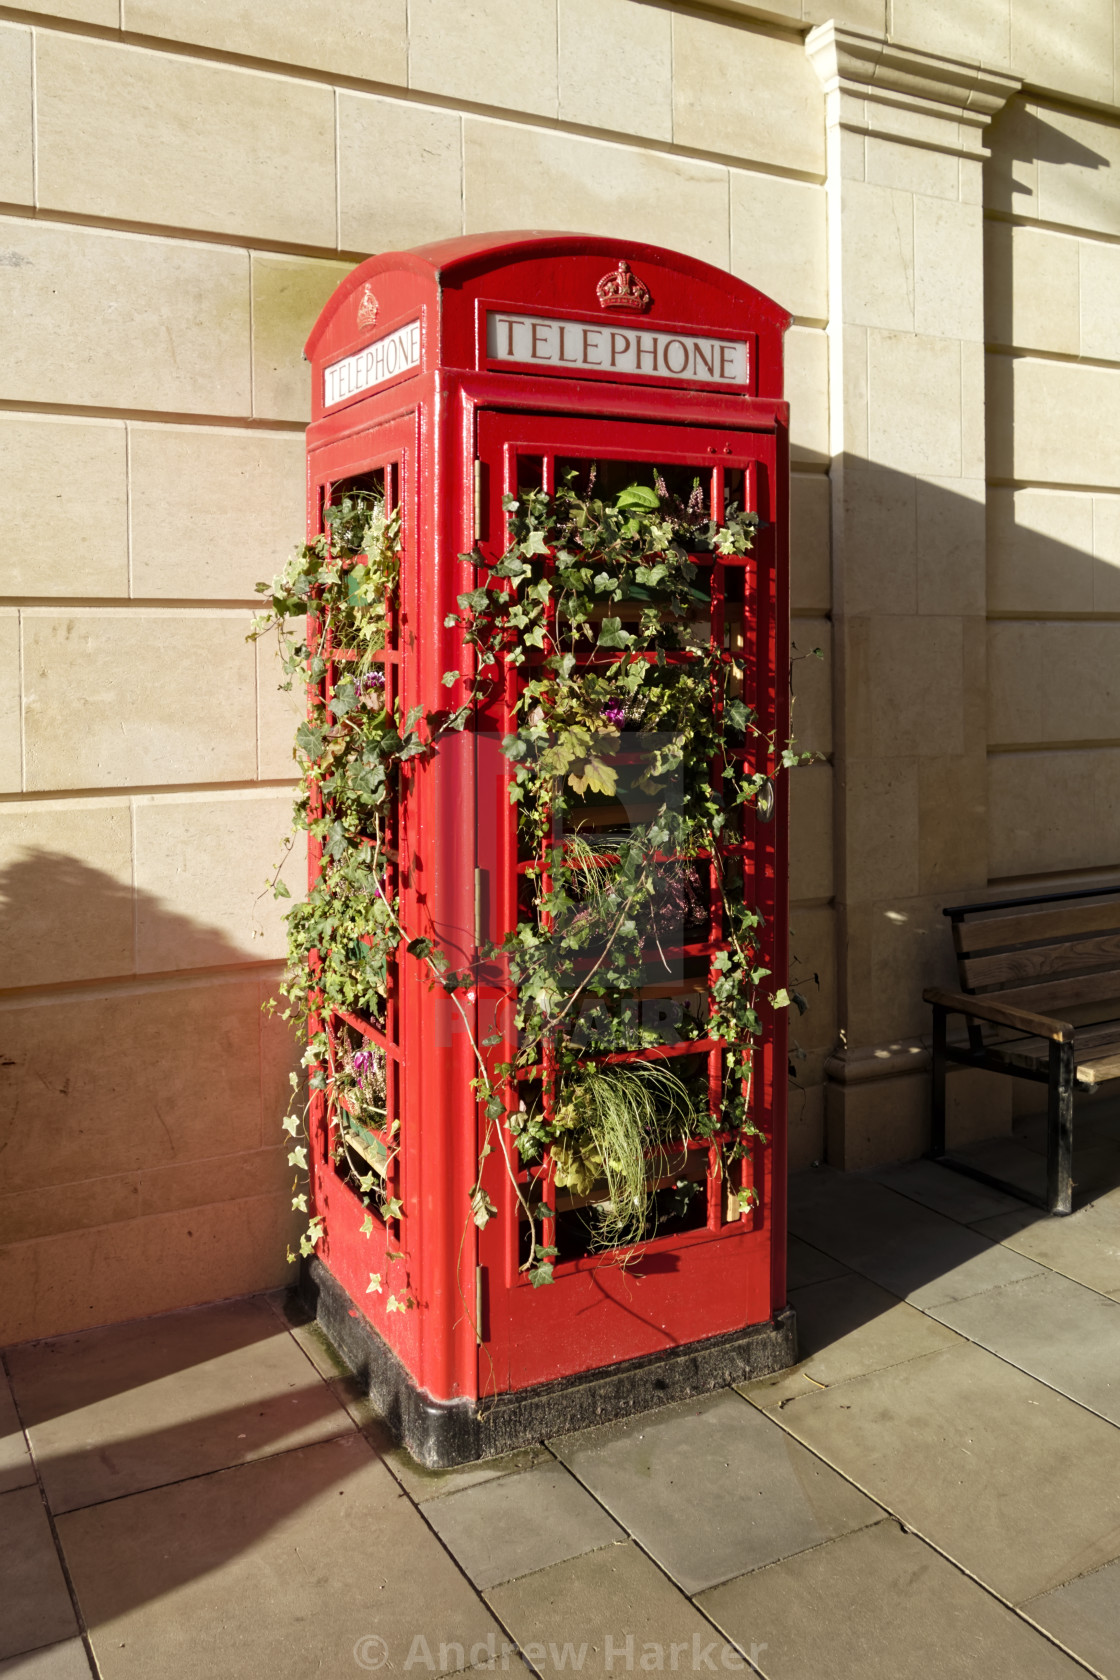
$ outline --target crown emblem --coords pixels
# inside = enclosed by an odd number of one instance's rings
[[[357,311],[357,324],[359,328],[371,327],[375,324],[379,310],[378,301],[373,292],[371,284],[367,282],[364,286]]]
[[[596,289],[601,307],[605,309],[618,309],[636,312],[645,312],[653,301],[649,289],[635,276],[626,260],[620,260],[616,271],[603,276]]]

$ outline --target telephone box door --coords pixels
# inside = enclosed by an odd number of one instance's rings
[[[773,1158],[786,1072],[784,1014],[764,1006],[747,1105],[753,1136],[720,1128],[651,1163],[651,1183],[658,1200],[657,1232],[636,1250],[603,1252],[596,1247],[594,1206],[554,1187],[547,1167],[517,1167],[519,1196],[496,1171],[491,1182],[499,1214],[481,1234],[479,1394],[528,1386],[760,1323],[784,1302],[783,1231],[775,1229],[772,1188],[785,1166]],[[721,524],[725,505],[754,510],[761,523],[747,556],[698,555],[699,590],[706,598],[691,632],[727,665],[754,721],[733,754],[732,773],[772,775],[787,733],[788,697],[774,675],[784,664],[788,613],[778,581],[777,533],[786,530],[784,436],[776,430],[481,411],[477,418],[480,550],[494,564],[507,546],[503,499],[531,486],[550,492],[569,475],[607,497],[630,483],[660,480],[677,494],[701,500]],[[705,1033],[707,991],[724,938],[715,869],[735,878],[744,897],[761,912],[759,964],[770,971],[765,993],[783,985],[786,939],[783,881],[787,870],[784,795],[780,781],[773,821],[760,821],[752,804],[733,808],[716,856],[665,857],[666,895],[677,921],[646,952],[631,995],[651,1029],[640,1046],[599,1060],[663,1059],[706,1090],[714,1118],[720,1114],[725,1086],[724,1045]],[[485,892],[486,936],[496,944],[517,926],[525,874],[540,866],[519,826],[500,738],[517,727],[510,690],[477,719],[477,855],[495,864]],[[570,827],[554,837],[552,855],[575,835],[609,851],[611,833],[643,818],[631,791],[567,814]],[[517,1050],[509,991],[498,981],[479,993],[479,1034],[496,1027],[506,1035],[493,1057],[511,1062]],[[533,1239],[557,1251],[552,1285],[534,1289],[526,1265]],[[548,1091],[529,1069],[519,1099],[548,1108]],[[642,742],[623,729],[619,762],[640,754]],[[726,762],[710,768],[722,786]]]

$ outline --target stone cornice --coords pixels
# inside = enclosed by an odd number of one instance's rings
[[[950,145],[950,149],[977,153],[983,129],[1022,84],[1016,78],[985,69],[975,62],[957,60],[889,43],[880,37],[841,27],[831,21],[809,32],[805,47],[828,96],[829,122],[855,131],[890,136],[920,144]],[[955,131],[955,144],[942,129],[946,123]]]

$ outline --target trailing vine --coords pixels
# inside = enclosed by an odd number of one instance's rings
[[[476,1183],[463,1188],[472,1219],[483,1227],[496,1210],[482,1183],[482,1161],[500,1149],[531,1232],[525,1267],[535,1284],[549,1282],[557,1249],[540,1241],[536,1223],[553,1215],[543,1200],[530,1206],[507,1141],[526,1167],[551,1158],[555,1187],[596,1206],[596,1245],[618,1249],[652,1235],[651,1157],[664,1166],[683,1139],[720,1135],[725,1162],[749,1148],[752,1048],[759,1030],[756,996],[769,971],[760,958],[760,915],[743,897],[742,865],[719,850],[737,815],[767,787],[765,773],[746,768],[760,725],[740,695],[742,669],[710,640],[706,560],[743,557],[755,542],[757,515],[729,503],[719,524],[708,515],[698,479],[688,497],[672,494],[663,477],[597,497],[594,467],[582,489],[572,470],[551,493],[535,488],[504,500],[510,540],[497,565],[472,552],[476,580],[447,620],[473,654],[472,669],[443,675],[455,703],[401,715],[379,661],[399,583],[400,523],[376,490],[348,490],[325,510],[323,535],[301,548],[272,584],[256,586],[270,600],[252,635],[279,628],[287,681],[308,685],[310,713],[295,737],[302,780],[294,820],[321,849],[321,870],[305,900],[289,909],[284,1015],[310,1030],[305,1058],[312,1089],[330,1096],[335,1155],[357,1152],[359,1190],[386,1219],[403,1212],[384,1191],[399,1132],[387,1113],[384,1055],[373,1044],[326,1033],[330,1015],[383,1021],[392,963],[412,961],[455,1002],[471,1041],[485,1129]],[[432,938],[405,929],[389,866],[391,814],[417,759],[431,757],[447,735],[505,706],[514,726],[502,737],[530,888],[515,928],[479,956],[503,974],[514,999],[512,1054],[495,1062],[496,1030],[477,1043],[471,1014],[477,971],[456,968]],[[716,862],[722,935],[711,965],[705,1017],[698,1002],[666,1006],[679,1041],[722,1042],[722,1101],[666,1061],[604,1061],[663,1041],[663,1025],[646,1020],[634,973],[674,942],[690,916],[710,914],[709,860]],[[605,833],[587,824],[624,798],[632,819]],[[308,1166],[295,1108],[285,1119],[296,1169]],[[786,769],[809,756],[764,740],[764,752]],[[306,1256],[323,1233],[313,1217],[299,1245]],[[307,1212],[306,1194],[296,1186],[293,1205]],[[682,1178],[675,1188],[686,1199],[696,1188]]]

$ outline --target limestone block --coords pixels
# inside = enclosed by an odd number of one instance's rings
[[[993,475],[1029,482],[1120,488],[1120,369],[1021,357],[989,357],[990,381],[989,437],[992,441]],[[1005,426],[1006,442],[998,442]]]
[[[22,749],[20,703],[20,625],[18,611],[11,609],[0,609],[0,792],[18,792],[22,785]]]
[[[842,385],[842,440],[845,461],[869,458],[869,427],[868,408],[869,386],[868,368],[869,332],[867,328],[846,325],[839,327],[833,325],[831,336],[840,365],[838,376]],[[834,364],[832,373],[837,376]]]
[[[24,613],[24,685],[26,786],[31,789],[96,788],[252,779],[255,774],[255,667],[252,647],[247,645],[248,613],[159,610],[53,611],[34,609]]]
[[[671,13],[650,7],[635,8],[629,0],[560,0],[558,11],[559,113],[561,120],[597,129],[671,140],[673,116],[671,94],[672,70]]]
[[[800,767],[790,772],[789,789],[790,813],[790,895],[792,900],[815,902],[831,899],[833,891],[833,771],[830,765],[814,764]]]
[[[476,104],[555,117],[557,113],[557,40],[555,0],[420,0],[409,0],[409,82],[413,88]],[[535,221],[504,221],[493,226],[537,226]]]
[[[129,807],[125,799],[61,800],[0,805],[0,970],[8,976],[7,986],[35,986],[131,973],[133,966],[132,862]]]
[[[877,759],[895,756],[952,756],[964,751],[965,645],[962,620],[957,617],[885,615],[848,621],[847,673],[848,749],[852,755]]]
[[[1120,282],[1120,246],[1089,239],[1078,240],[1080,296],[1080,352],[1083,356],[1120,362],[1120,330],[1115,303]]]
[[[986,487],[982,479],[920,479],[915,480],[915,495],[918,610],[924,614],[983,614],[986,602],[985,577],[985,517]]]
[[[887,32],[887,0],[803,0],[803,21],[816,25],[833,19],[846,27],[862,30],[885,39]]]
[[[840,502],[840,528],[844,557],[844,574],[837,586],[842,588],[845,610],[849,615],[911,613],[918,609],[916,477],[845,455],[837,484]]]
[[[132,534],[132,594],[138,598],[245,600],[263,606],[253,586],[278,572],[304,534],[304,442],[300,434],[220,428],[160,426],[132,423],[128,429]]]
[[[988,713],[988,740],[991,747],[1018,744],[1041,744],[1046,738],[1044,719],[1046,675],[1041,665],[1044,649],[1044,625],[1029,622],[996,620],[988,625],[988,675],[989,700]]]
[[[1010,60],[1014,73],[1032,84],[1109,104],[1113,97],[1113,0],[1085,0],[1078,6],[1075,28],[1068,8],[1059,0],[1012,0]]]
[[[941,892],[935,898],[894,896],[846,909],[841,959],[846,969],[847,1000],[847,1041],[852,1047],[889,1043],[918,1037],[929,1032],[929,1010],[921,995],[929,985],[957,986],[956,969],[947,925],[940,912],[946,896]],[[953,895],[979,896],[986,883],[974,880],[960,883]]]
[[[1038,149],[1038,218],[1046,222],[1113,235],[1120,233],[1120,195],[1116,183],[1116,171],[1120,164],[1120,130],[1113,121],[1087,113],[1035,106],[1035,138]]]
[[[0,225],[0,241],[9,251],[0,269],[0,308],[20,329],[8,337],[0,367],[0,400],[186,413],[249,414],[249,296],[247,255],[234,249],[27,220],[9,220]]]
[[[802,0],[713,0],[707,9],[750,20],[772,21],[781,24],[799,24],[802,20]]]
[[[985,228],[986,326],[990,344],[1078,355],[1080,347],[1081,317],[1079,309],[1079,242],[1071,237],[1035,228],[990,221]]]
[[[9,10],[34,13],[60,19],[66,19],[94,24],[116,29],[119,25],[120,0],[14,0]]]
[[[128,595],[128,540],[125,427],[118,422],[0,413],[0,453],[5,467],[0,476],[0,523],[6,536],[0,565],[3,595],[42,597],[123,597]]]
[[[955,60],[978,61],[989,68],[1021,72],[1021,67],[1010,59],[1010,19],[1012,0],[985,0],[981,6],[970,0],[892,0],[891,39],[911,48],[942,55]]]
[[[266,239],[336,247],[334,97],[325,85],[44,30],[38,38],[36,61],[38,203],[46,209]]]
[[[339,90],[338,94],[340,242],[343,249],[371,252],[401,249],[458,235],[462,230],[462,170],[461,117],[455,112]]]
[[[261,1144],[267,1148],[277,1139],[286,1144],[288,1135],[280,1130],[292,1100],[291,1073],[296,1072],[301,1081],[299,1098],[300,1112],[306,1100],[307,1075],[300,1067],[306,1037],[293,1023],[284,1021],[277,1005],[283,1003],[278,994],[279,972],[268,976],[259,985],[260,1056],[261,1074]],[[306,842],[301,840],[296,847],[298,855],[290,866],[299,880],[306,880]]]
[[[305,258],[264,255],[254,252],[251,256],[253,413],[260,418],[306,421],[310,418],[310,368],[303,358],[303,346],[321,310],[339,283],[351,272],[352,264]]]
[[[845,903],[867,905],[888,895],[907,900],[919,891],[919,765],[914,757],[883,757],[874,759],[850,757],[845,766]]]
[[[790,439],[791,459],[795,462],[824,464],[830,461],[828,340],[822,330],[792,327],[785,336],[785,394],[790,404]]]
[[[828,480],[822,473],[796,473],[791,474],[790,525],[790,582],[792,607],[804,611],[828,612],[831,602],[830,503],[830,488]]]
[[[763,291],[800,319],[826,322],[828,314],[827,204],[823,188],[778,177],[731,170],[731,271]]]
[[[407,79],[407,0],[331,0],[330,6],[306,4],[306,0],[270,0],[266,20],[251,0],[122,0],[123,27],[130,32],[216,48],[224,52],[342,73],[349,77],[404,85]]]
[[[801,995],[808,1006],[802,1015],[794,1005],[789,1018],[790,1039],[804,1049],[831,1052],[837,1043],[836,952],[836,913],[832,907],[794,906],[791,910],[789,955],[790,969],[790,987]],[[803,1066],[798,1058],[794,1057],[795,1067]]]
[[[1099,495],[1092,498],[1093,522],[1093,610],[1100,612],[1120,613],[1120,497],[1113,495]]]
[[[929,1088],[928,1075],[904,1075],[881,1080],[845,1085],[830,1082],[826,1089],[826,1151],[829,1164],[845,1172],[919,1158],[929,1145]]]
[[[1092,623],[1066,621],[1039,625],[1034,678],[1042,698],[1043,732],[1039,742],[1114,741],[1120,738],[1120,624],[1114,622]]]
[[[105,1225],[32,1242],[13,1244],[0,1251],[0,1285],[6,1305],[0,1324],[0,1335],[7,1343],[43,1337],[285,1286],[294,1281],[294,1270],[284,1258],[294,1228],[287,1188],[282,1192]]]
[[[914,252],[915,286],[914,323],[917,333],[982,343],[984,338],[983,247],[982,209],[977,205],[951,202],[947,199],[919,196],[914,198]]]
[[[306,698],[297,677],[288,689],[282,688],[285,679],[275,634],[257,641],[258,780],[294,780],[299,774],[293,757],[295,732],[306,715]],[[298,634],[301,621],[291,620],[291,632]]]
[[[303,889],[301,873],[285,847],[291,819],[291,794],[247,791],[224,794],[141,795],[134,805],[137,963],[139,972],[149,973],[263,960],[282,956],[287,945],[283,917],[288,904],[274,899],[269,883],[279,866],[294,896]]]
[[[961,479],[973,481],[978,487],[985,479],[987,470],[986,427],[986,355],[984,342],[963,340],[959,342],[961,397]]]
[[[72,1187],[164,1167],[207,1161],[218,1178],[224,1157],[276,1144],[278,1135],[270,1123],[268,1138],[261,1138],[259,985],[256,976],[144,987],[129,986],[27,1004],[14,1001],[0,1009],[0,1088],[6,1145],[5,1190],[13,1193],[71,1186],[71,1217],[82,1224],[102,1224],[120,1215],[77,1200]],[[131,1194],[118,1185],[118,1209],[131,1215],[141,1212],[138,1185]],[[206,1199],[221,1199],[217,1189]]]
[[[844,181],[841,193],[841,234],[844,256],[843,310],[845,321],[859,325],[895,328],[908,334],[914,330],[915,283],[914,264],[914,194],[860,181]]]
[[[497,227],[530,227],[546,230],[571,230],[645,240],[678,249],[724,268],[728,267],[727,169],[689,158],[616,145],[545,129],[519,127],[468,115],[464,122],[465,232],[481,232]]]
[[[868,331],[868,453],[873,461],[905,473],[920,473],[935,477],[957,477],[962,472],[961,355],[957,341],[876,329]],[[914,401],[915,393],[921,393],[921,402]]]
[[[989,762],[989,793],[991,872],[994,879],[1097,868],[1114,863],[1120,811],[1120,748],[1098,748],[1078,751],[1043,751],[993,755]]]
[[[5,87],[5,97],[0,107],[0,200],[9,203],[30,204],[34,202],[32,40],[31,30],[14,25],[0,25],[0,83]]]
[[[993,120],[985,135],[991,157],[984,167],[984,200],[986,208],[1026,218],[1038,219],[1038,161],[1042,143],[1034,104],[1024,98],[1013,98]]]
[[[864,169],[854,179],[863,179],[876,186],[896,189],[906,193],[957,201],[961,199],[959,159],[951,154],[896,142],[872,135],[865,138]],[[845,181],[854,178],[845,175]]]
[[[987,856],[988,826],[987,796],[988,792],[987,765],[978,740],[973,740],[971,752],[954,757],[928,757],[918,760],[919,812],[918,880],[920,893],[961,893],[964,883],[982,883],[988,880]]]
[[[1099,604],[1095,599],[1095,500],[1107,505],[1101,525],[1107,525],[1107,506],[1114,498],[1096,498],[1084,493],[992,487],[988,494],[988,605],[991,612],[1091,612]],[[1101,570],[1120,574],[1120,548],[1113,566],[1102,560]]]
[[[792,731],[800,750],[825,755],[832,752],[832,627],[828,620],[797,617],[792,624],[791,675],[792,697]]]
[[[806,1086],[791,1080],[788,1095],[788,1161],[790,1173],[805,1170],[824,1160],[824,1087],[820,1085]]]
[[[276,1146],[211,1160],[179,1163],[0,1196],[0,1217],[8,1242],[23,1242],[156,1214],[243,1200],[255,1195],[280,1193],[291,1184],[286,1148]]]
[[[730,27],[720,19],[678,11],[673,14],[673,73],[674,139],[679,145],[822,176],[825,172],[824,95],[820,82],[799,38],[766,33],[747,27]]]

